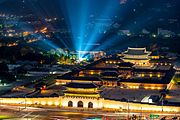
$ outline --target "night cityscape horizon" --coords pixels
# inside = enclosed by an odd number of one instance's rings
[[[179,14],[180,8],[180,0],[80,0],[0,0],[0,120],[6,119],[13,120],[19,119],[36,120],[152,120],[180,120],[180,25],[180,18]]]

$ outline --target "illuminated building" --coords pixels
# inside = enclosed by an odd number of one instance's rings
[[[23,32],[23,36],[27,36],[31,34],[30,32],[26,31],[27,32]]]
[[[101,75],[102,85],[105,86],[117,86],[118,77],[119,73],[115,71],[104,71],[106,72],[102,72]]]
[[[63,109],[72,110],[72,109],[89,111],[89,110],[108,111],[116,112],[119,111],[127,110],[127,109],[131,112],[143,111],[144,112],[162,112],[162,106],[151,104],[145,104],[129,102],[127,105],[127,102],[123,102],[101,98],[85,97],[81,96],[83,97],[68,96],[70,97],[58,96],[60,97],[49,97],[31,98],[1,98],[1,105],[3,104],[7,105],[5,104],[11,105],[9,104],[16,105],[20,105],[24,106],[24,105],[28,106],[37,105],[43,107],[56,106],[61,109]],[[177,113],[180,111],[180,107],[172,106],[168,106],[164,105],[163,108],[163,112],[172,113]]]
[[[150,55],[151,60],[158,59],[160,59],[160,57],[158,53],[158,51],[153,51]]]
[[[146,51],[146,48],[130,48],[129,46],[128,50],[122,53],[124,56],[122,59],[124,62],[129,62],[134,64],[138,66],[147,66],[151,65],[149,63],[150,57],[148,56],[152,53],[148,51]]]
[[[67,97],[71,96],[71,97],[75,96],[73,97],[89,97],[98,98],[100,97],[98,89],[98,86],[93,83],[81,83],[77,82],[79,83],[75,82],[77,83],[73,82],[71,82],[66,85],[66,90],[64,92],[65,95],[63,96]]]
[[[56,83],[59,84],[67,84],[67,83],[72,81],[77,82],[84,82],[93,83],[104,86],[117,86],[130,89],[156,89],[158,90],[163,89],[169,86],[170,82],[174,75],[175,71],[173,68],[172,64],[166,64],[168,65],[163,64],[157,65],[155,64],[159,64],[160,60],[161,59],[150,59],[152,60],[146,59],[149,61],[146,61],[154,67],[140,66],[142,67],[136,67],[133,63],[129,62],[124,62],[118,57],[112,57],[110,58],[103,58],[93,63],[86,66],[85,69],[80,69],[66,74],[62,76],[58,76],[56,79]]]
[[[102,106],[102,102],[103,98],[100,98],[99,89],[98,91],[98,86],[93,83],[83,83],[75,82],[71,82],[66,85],[66,90],[64,92],[64,96],[61,98],[62,104],[63,102],[62,106],[66,107],[70,107],[87,108],[101,108]]]
[[[175,33],[169,30],[165,30],[160,28],[158,28],[158,35],[163,37],[167,37],[165,38],[170,37],[171,37],[175,35]]]
[[[123,102],[111,99],[106,99],[101,97],[99,93],[98,87],[96,84],[92,83],[80,82],[82,83],[74,82],[70,82],[66,85],[66,89],[63,96],[59,96],[53,97],[51,96],[47,97],[27,98],[29,97],[23,98],[1,98],[1,105],[6,104],[29,106],[36,105],[44,107],[55,106],[61,109],[72,110],[72,109],[86,111],[92,110],[105,111],[118,111],[122,112],[124,110],[126,111],[127,109],[132,112],[138,111],[142,110],[146,112],[162,112],[162,106],[156,105],[149,102],[148,104],[144,103],[145,104],[129,102]],[[172,106],[167,105],[169,106],[164,105],[163,107],[163,111],[165,112],[172,113],[176,113],[180,111],[180,107]],[[133,89],[135,88],[134,86]]]
[[[107,87],[114,87],[124,89],[153,89],[160,90],[168,87],[172,78],[174,75],[174,70],[172,65],[163,65],[157,66],[153,69],[151,68],[145,69],[134,67],[134,64],[129,62],[123,62],[119,57],[111,58],[103,58],[98,60],[93,63],[86,66],[82,69],[73,69],[72,72],[69,72],[56,78],[56,85],[63,85],[67,88],[64,91],[64,95],[60,96],[52,97],[52,96],[41,98],[26,98],[26,102],[31,105],[36,104],[43,107],[50,106],[57,106],[63,109],[72,110],[70,109],[85,110],[89,111],[93,109],[97,110],[116,111],[120,111],[127,110],[128,106],[131,112],[139,110],[150,112],[162,112],[162,106],[152,104],[148,104],[144,103],[145,104],[137,103],[129,102],[129,103],[109,98],[103,97],[98,88],[98,86]],[[18,104],[23,101],[25,101],[25,98],[1,98],[1,104],[8,104],[6,103]],[[163,111],[170,112],[179,112],[180,108],[173,106],[169,106],[163,105]]]

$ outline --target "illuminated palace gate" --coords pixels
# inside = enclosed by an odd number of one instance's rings
[[[64,92],[65,96],[61,98],[61,105],[64,107],[69,107],[86,108],[101,108],[102,106],[102,102],[103,98],[100,98],[99,91],[96,85],[92,83],[79,83],[71,82],[66,85],[66,90]]]
[[[104,99],[100,98],[84,97],[62,97],[61,102],[61,106],[64,107],[68,107],[72,108],[70,107],[81,108],[102,108],[102,100]]]

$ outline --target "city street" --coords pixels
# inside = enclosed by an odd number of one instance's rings
[[[25,109],[24,107],[20,106],[1,105],[0,110],[0,115],[8,116],[10,119],[17,120],[57,120],[87,120],[92,120],[96,118],[100,120],[106,120],[110,119],[121,120],[125,120],[128,116],[132,116],[131,117],[136,114],[137,118],[142,118],[142,120],[145,120],[145,118],[150,118],[150,114],[154,115],[158,115],[158,118],[156,119],[154,118],[153,120],[158,120],[163,117],[166,116],[167,116],[167,118],[171,118],[175,116],[180,116],[180,114],[176,114],[160,113],[144,113],[143,110],[140,114],[140,112],[134,113],[123,112],[117,113],[119,112],[114,113],[108,112],[103,112],[103,113],[99,111],[93,112],[95,111],[87,112],[78,110],[74,111],[72,110],[70,111],[66,109],[63,110],[58,108],[44,108],[28,107]],[[172,119],[168,119],[170,120]],[[141,116],[143,117],[140,117]]]

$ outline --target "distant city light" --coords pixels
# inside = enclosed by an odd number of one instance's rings
[[[86,58],[80,57],[79,58],[79,62],[81,62],[85,60],[86,60]]]
[[[120,0],[120,4],[126,4],[127,0]]]

